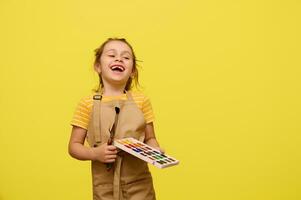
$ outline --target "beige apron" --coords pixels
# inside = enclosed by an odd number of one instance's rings
[[[96,161],[92,161],[93,198],[95,200],[152,200],[156,199],[152,181],[152,178],[148,168],[147,163],[125,152],[122,151],[117,154],[117,158],[111,170],[108,171],[106,164]],[[116,106],[120,108],[120,111],[114,139],[118,139],[128,137],[133,137],[143,142],[145,135],[145,121],[143,113],[137,106],[133,99],[131,94],[127,91],[127,100],[117,100],[109,102],[101,102],[102,94],[98,94],[93,97],[93,110],[88,129],[87,138],[88,142],[91,147],[107,143],[110,135],[110,131],[114,123],[116,114],[115,109]]]

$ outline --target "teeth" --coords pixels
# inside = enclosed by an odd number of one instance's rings
[[[111,69],[113,70],[118,69],[122,71],[124,71],[124,68],[120,66],[112,66]]]

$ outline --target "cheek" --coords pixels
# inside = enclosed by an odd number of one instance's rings
[[[132,71],[134,67],[133,65],[133,61],[129,61],[127,64],[129,69]]]
[[[100,65],[103,66],[107,63],[106,59],[100,59]]]
[[[112,58],[111,58],[107,56],[104,55],[100,57],[100,62],[101,64],[106,63],[108,63],[112,61]]]

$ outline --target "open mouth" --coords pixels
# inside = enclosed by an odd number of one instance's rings
[[[110,67],[112,71],[122,72],[126,69],[121,65],[113,65]]]

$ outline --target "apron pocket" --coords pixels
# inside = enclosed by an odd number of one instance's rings
[[[111,184],[101,184],[103,185],[94,186],[93,189],[93,200],[112,200],[113,198],[113,185]]]
[[[123,185],[122,186],[121,190],[122,190],[123,199],[126,200],[154,200],[156,199],[155,194],[155,192],[153,186],[152,178],[147,178]]]

